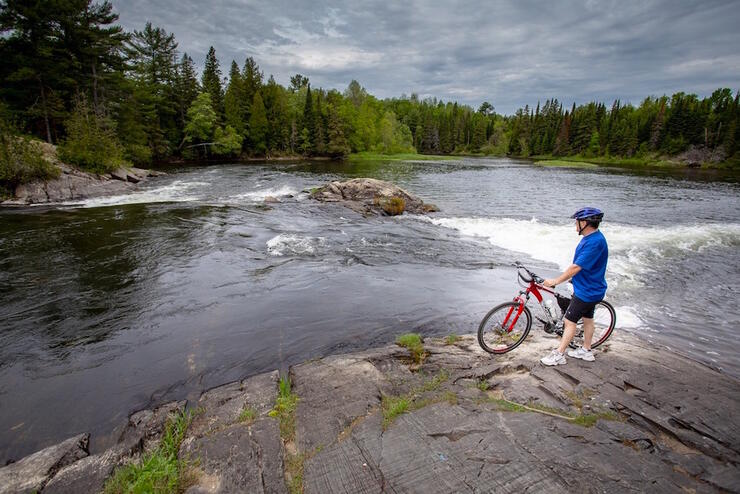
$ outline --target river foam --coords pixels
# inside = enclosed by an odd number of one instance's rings
[[[326,239],[322,237],[317,237],[303,236],[292,234],[280,234],[267,241],[267,249],[269,254],[278,257],[294,255],[315,255],[318,249],[326,245]]]
[[[610,253],[609,268],[612,272],[630,279],[637,279],[639,274],[652,269],[658,264],[691,253],[701,252],[710,247],[720,247],[735,248],[740,246],[740,224],[721,224],[711,223],[654,228],[615,224],[604,224],[601,229],[608,241]],[[493,245],[509,250],[523,253],[534,259],[555,264],[562,270],[571,263],[574,250],[580,239],[577,235],[572,224],[549,224],[536,219],[524,220],[508,218],[428,218],[433,224],[457,230],[464,235],[484,237]]]
[[[177,180],[167,185],[135,191],[127,194],[85,199],[81,201],[69,201],[61,205],[89,208],[124,205],[129,204],[163,203],[168,202],[191,202],[200,200],[201,196],[198,192],[211,184],[204,182]]]

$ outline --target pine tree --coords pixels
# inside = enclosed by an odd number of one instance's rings
[[[316,107],[314,113],[314,150],[317,155],[322,155],[326,152],[325,131],[325,125],[323,116],[321,103],[322,99],[322,91],[320,90],[316,92],[317,97],[316,100]]]
[[[262,84],[263,76],[258,66],[252,57],[248,57],[245,62],[242,72],[242,78],[244,94],[243,95],[243,109],[244,113],[243,118],[243,122],[249,122],[251,114],[251,105],[255,94],[262,89]]]
[[[180,116],[180,124],[183,129],[185,127],[187,111],[201,90],[197,79],[194,63],[191,57],[184,53],[177,67],[176,76],[175,91],[178,107],[178,112]]]
[[[344,133],[343,124],[336,109],[332,105],[328,105],[328,142],[326,152],[329,156],[336,158],[342,157],[348,155],[350,152],[350,147]]]
[[[480,119],[475,122],[474,127],[473,135],[471,145],[471,151],[478,152],[486,143],[486,133],[487,123],[484,119]]]
[[[268,122],[265,107],[260,92],[255,92],[251,108],[251,114],[249,122],[249,140],[252,152],[258,155],[265,155],[267,151],[267,144]]]
[[[239,68],[235,61],[232,61],[229,77],[229,83],[224,98],[224,103],[225,123],[233,128],[239,136],[243,136],[245,131],[244,112],[242,103],[244,98],[244,86]]]
[[[307,88],[303,114],[303,129],[307,131],[307,136],[301,136],[305,138],[302,144],[302,149],[303,153],[308,155],[312,154],[315,148],[316,135],[315,128],[315,118],[313,109],[311,89],[310,84],[308,84]]]
[[[203,89],[210,94],[214,109],[220,120],[222,119],[224,113],[223,96],[223,91],[221,83],[222,76],[219,63],[216,57],[215,49],[211,46],[207,54],[201,81]]]

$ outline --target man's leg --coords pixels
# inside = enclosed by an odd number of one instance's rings
[[[561,354],[564,353],[570,343],[575,335],[577,329],[577,325],[573,322],[568,319],[564,319],[564,330],[558,350]],[[593,335],[593,320],[591,320],[591,335]],[[590,341],[589,344],[590,347]]]
[[[586,350],[590,351],[593,337],[595,330],[594,319],[584,317],[583,320],[584,337],[583,348]]]

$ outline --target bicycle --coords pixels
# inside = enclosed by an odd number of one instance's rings
[[[563,332],[563,316],[571,299],[543,286],[544,279],[538,276],[517,261],[514,265],[517,269],[518,281],[523,288],[511,302],[502,303],[488,312],[481,322],[478,329],[478,342],[485,351],[494,354],[502,354],[513,350],[525,340],[531,328],[533,319],[531,310],[526,306],[533,294],[544,314],[546,319],[536,318],[543,323],[545,332],[562,336]],[[596,304],[594,316],[595,328],[591,347],[596,348],[607,340],[613,332],[616,321],[616,314],[612,305],[602,300]],[[583,344],[583,329],[582,320],[578,322],[576,334],[570,344],[573,349]],[[545,304],[542,291],[554,296],[560,311],[555,308],[554,304]]]

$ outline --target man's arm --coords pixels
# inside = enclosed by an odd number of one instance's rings
[[[543,285],[547,287],[554,287],[557,285],[569,280],[578,273],[581,269],[580,265],[575,264],[571,264],[561,275],[556,278],[552,279],[548,279],[544,280]]]

